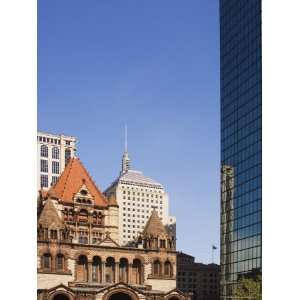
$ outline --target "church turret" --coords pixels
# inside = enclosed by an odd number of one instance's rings
[[[162,223],[161,219],[159,217],[155,207],[154,208],[151,215],[143,231],[137,240],[139,244],[142,244],[142,247],[146,249],[156,249],[175,250],[175,238],[171,236]]]

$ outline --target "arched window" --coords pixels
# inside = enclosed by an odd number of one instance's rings
[[[95,282],[101,282],[101,258],[97,256],[96,255],[93,259],[92,266],[92,281]]]
[[[157,261],[154,261],[153,268],[154,272],[153,272],[155,276],[160,276],[161,274],[161,264],[159,260],[155,260]]]
[[[95,211],[93,214],[93,224],[97,224],[97,214]]]
[[[40,152],[40,156],[43,157],[48,157],[48,146],[44,145],[41,145]]]
[[[51,269],[51,257],[50,253],[47,253],[43,255],[42,258],[42,268],[45,269],[49,269],[47,270]]]
[[[170,262],[168,261],[166,261],[164,265],[164,275],[170,277],[172,276],[172,266]]]
[[[87,210],[83,209],[81,211],[80,209],[79,218],[79,222],[88,222],[88,214]]]
[[[133,260],[132,269],[132,273],[133,283],[138,284],[142,284],[142,265],[140,260],[139,259],[135,259]]]
[[[63,271],[64,269],[64,263],[65,263],[64,259],[64,255],[62,254],[58,254],[56,257],[56,270],[59,271]]]
[[[122,258],[120,259],[119,270],[120,268],[119,276],[119,280],[120,282],[124,282],[127,283],[128,281],[128,260],[126,258]]]
[[[84,255],[80,255],[77,261],[76,276],[76,280],[80,282],[87,282],[88,278],[88,261],[86,256]]]
[[[71,150],[70,149],[66,149],[65,152],[65,167],[67,165],[71,157]]]
[[[103,225],[103,216],[100,211],[98,214],[97,220],[97,224],[99,225]]]
[[[52,158],[55,159],[59,159],[59,148],[57,147],[53,147],[52,150]]]
[[[105,268],[106,266],[105,274],[105,278],[106,282],[111,283],[115,282],[115,262],[114,258],[110,257],[108,259],[107,257]]]

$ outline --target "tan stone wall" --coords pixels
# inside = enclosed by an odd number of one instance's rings
[[[135,258],[140,259],[143,265],[144,274],[142,274],[144,280],[144,284],[151,285],[153,289],[158,290],[168,291],[176,287],[176,280],[167,278],[152,279],[148,279],[152,275],[152,263],[155,259],[159,259],[162,264],[167,260],[171,261],[173,266],[173,274],[176,275],[176,254],[171,252],[161,251],[146,251],[133,248],[101,247],[80,245],[76,244],[71,245],[67,244],[61,244],[59,248],[56,244],[39,243],[38,250],[38,254],[39,256],[46,252],[50,252],[53,258],[55,257],[58,252],[63,253],[67,261],[66,268],[66,272],[71,272],[72,275],[59,275],[43,273],[43,274],[39,273],[38,288],[46,288],[54,286],[61,283],[68,285],[68,281],[74,281],[76,276],[76,261],[79,255],[85,255],[90,263],[92,261],[94,256],[99,256],[104,263],[108,257],[113,257],[118,264],[121,258],[127,258],[129,264],[132,264]],[[40,267],[40,257],[38,257],[38,267]]]
[[[176,288],[176,279],[147,279],[144,284],[151,285],[154,290],[158,290],[162,291],[167,292],[175,288]]]
[[[111,238],[118,243],[119,243],[119,211],[118,207],[112,206],[108,208],[107,222],[105,225],[110,227],[109,229]]]
[[[68,286],[68,282],[73,281],[74,279],[73,275],[67,275],[49,274],[38,274],[37,279],[38,279],[37,283],[38,289],[47,289],[51,288],[60,284],[64,284],[64,285]]]
[[[144,267],[144,280],[145,282],[150,274],[151,276],[152,270],[152,266],[149,262],[148,264],[145,264]]]

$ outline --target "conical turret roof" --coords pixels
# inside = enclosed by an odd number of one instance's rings
[[[63,226],[63,222],[58,213],[51,199],[47,199],[38,220],[38,224],[41,225],[46,228],[62,228]]]
[[[143,235],[164,236],[169,236],[168,232],[167,231],[159,217],[157,211],[154,209],[143,231]]]

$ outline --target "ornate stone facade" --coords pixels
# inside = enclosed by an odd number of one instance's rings
[[[156,211],[154,210],[144,230],[138,237],[132,247],[120,247],[118,241],[118,206],[114,198],[107,199],[97,187],[78,158],[72,158],[56,184],[47,192],[41,191],[39,199],[38,212],[38,300],[116,300],[120,299],[129,300],[145,299],[168,300],[189,300],[191,295],[183,293],[176,289],[176,257],[175,242],[165,229]]]

